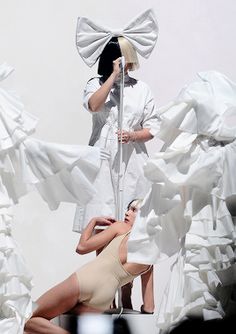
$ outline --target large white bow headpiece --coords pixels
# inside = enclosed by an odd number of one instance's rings
[[[146,58],[149,57],[155,45],[158,35],[158,25],[153,10],[149,9],[139,15],[130,22],[126,28],[122,29],[112,29],[105,27],[103,27],[93,22],[89,19],[85,17],[79,17],[78,20],[76,34],[76,45],[80,55],[86,64],[90,67],[94,65],[101,54],[106,45],[112,37],[124,36],[130,42],[140,55]]]

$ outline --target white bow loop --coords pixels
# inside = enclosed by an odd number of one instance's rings
[[[105,27],[103,27],[87,18],[83,17],[78,18],[76,34],[76,46],[81,57],[88,66],[93,66],[102,52],[109,40],[113,37],[123,36],[130,42],[140,55],[146,58],[149,57],[155,45],[158,35],[158,25],[153,11],[149,9],[131,21],[125,29],[112,29]]]
[[[8,77],[14,70],[14,68],[13,67],[9,65],[6,62],[0,65],[0,81],[1,81]]]

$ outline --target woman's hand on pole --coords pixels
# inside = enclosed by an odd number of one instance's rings
[[[119,130],[116,132],[118,137],[118,141],[123,143],[124,144],[131,142],[145,142],[152,139],[153,137],[153,136],[148,128],[144,128],[140,130],[129,131],[125,131],[123,130],[121,135],[121,131]]]
[[[123,129],[122,134],[120,130],[117,131],[118,141],[121,142],[123,144],[129,143],[130,141],[134,142],[136,140],[135,131],[130,132],[128,131],[124,131]]]
[[[117,58],[117,59],[113,61],[113,72],[116,78],[117,79],[121,71],[120,62],[121,64],[121,57]]]

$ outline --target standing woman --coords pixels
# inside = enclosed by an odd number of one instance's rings
[[[110,161],[104,161],[94,185],[98,195],[93,197],[91,201],[85,206],[77,206],[74,224],[74,231],[82,231],[93,216],[102,215],[115,215],[117,203],[118,169],[119,163],[118,140],[123,142],[122,186],[125,190],[122,213],[132,199],[143,197],[149,189],[149,184],[143,174],[143,166],[148,157],[145,142],[153,138],[158,130],[158,117],[152,94],[148,86],[143,82],[130,77],[129,72],[137,69],[139,65],[136,50],[147,59],[155,45],[158,29],[153,10],[147,10],[135,19],[122,31],[113,32],[109,29],[105,29],[86,18],[79,18],[77,29],[77,46],[82,59],[91,67],[99,57],[98,70],[99,76],[89,80],[84,91],[84,106],[92,115],[93,127],[89,145],[103,147],[110,153]],[[124,56],[125,60],[123,132],[121,134],[118,128],[118,118],[120,103],[120,66],[121,56]]]

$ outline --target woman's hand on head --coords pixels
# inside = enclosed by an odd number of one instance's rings
[[[109,226],[113,224],[116,220],[112,217],[111,217],[105,216],[107,217],[96,217],[92,219],[95,221],[95,225],[98,226]]]

